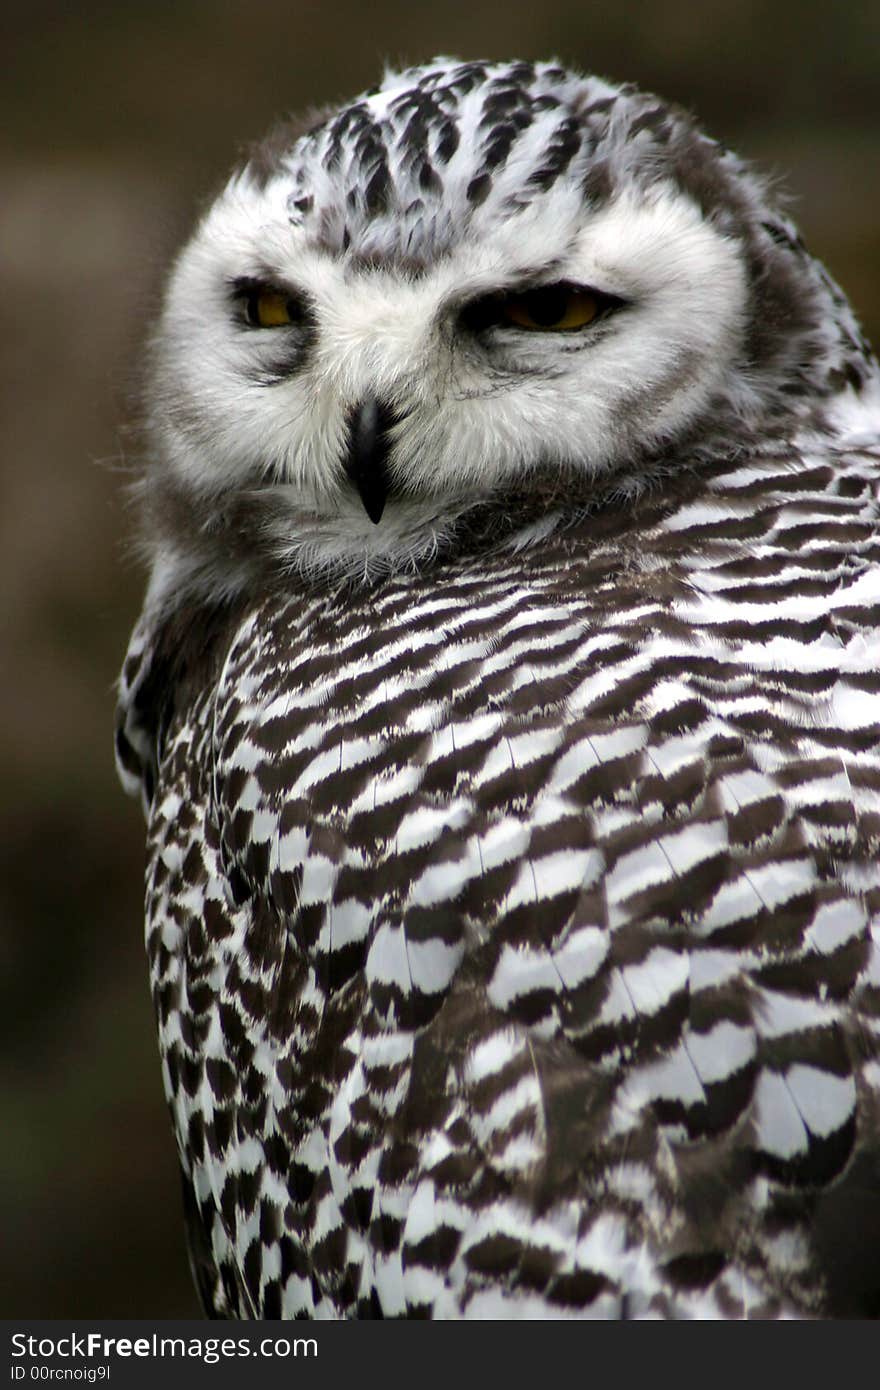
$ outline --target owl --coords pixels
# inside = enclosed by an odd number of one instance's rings
[[[191,1262],[205,1310],[216,1317],[718,1318],[874,1316],[880,1307],[880,373],[844,297],[751,169],[658,98],[548,63],[436,61],[403,71],[341,108],[279,127],[232,175],[176,261],[146,359],[144,466],[137,490],[151,580],[121,675],[116,750],[123,783],[147,808],[146,939],[164,1082],[180,1161]]]

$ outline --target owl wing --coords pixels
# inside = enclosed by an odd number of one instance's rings
[[[231,622],[228,608],[220,606],[165,617],[147,608],[133,631],[119,683],[115,743],[117,769],[126,790],[142,802],[148,824],[146,887],[146,942],[165,1093],[171,1110],[180,1164],[184,1219],[192,1274],[204,1309],[210,1318],[256,1315],[245,1286],[241,1280],[216,1202],[217,1191],[204,1188],[205,1169],[190,1140],[200,1127],[192,1077],[197,1071],[204,1076],[203,1029],[194,1024],[193,1009],[199,1010],[198,982],[204,979],[193,953],[196,924],[208,921],[216,895],[224,902],[223,866],[210,852],[213,810],[208,796],[210,747],[205,744],[204,706],[193,708],[193,692],[210,690]],[[207,891],[197,898],[185,887],[196,856],[201,860],[195,879]]]
[[[181,1151],[230,1311],[244,1313],[622,1316],[746,1316],[877,1311],[878,1198],[876,868],[877,729],[864,712],[869,675],[816,664],[829,638],[874,620],[830,578],[836,613],[824,593],[780,636],[801,646],[763,667],[734,629],[754,591],[732,570],[722,639],[699,641],[717,623],[726,549],[717,558],[711,604],[678,574],[572,542],[517,560],[461,562],[376,587],[271,599],[228,627],[212,672],[169,716],[151,811],[148,934],[166,1078]]]

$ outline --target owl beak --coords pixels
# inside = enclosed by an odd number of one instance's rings
[[[344,464],[345,473],[358,491],[367,515],[374,524],[379,524],[392,486],[386,465],[391,446],[390,430],[400,420],[393,410],[373,396],[367,396],[353,408],[348,420],[348,446]]]

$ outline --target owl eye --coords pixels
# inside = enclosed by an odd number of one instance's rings
[[[297,299],[286,292],[268,286],[245,283],[236,288],[236,298],[240,301],[242,317],[247,325],[254,328],[268,329],[300,323],[305,319],[305,311]]]
[[[477,332],[494,327],[511,327],[532,332],[573,332],[587,327],[623,301],[602,292],[563,282],[537,287],[519,292],[494,294],[474,302],[465,309],[463,317],[467,326]]]
[[[502,320],[517,327],[533,331],[572,331],[588,326],[600,312],[599,298],[589,290],[562,284],[556,284],[537,288],[518,295],[505,296],[501,301],[500,312]]]

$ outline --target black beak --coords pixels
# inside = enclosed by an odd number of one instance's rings
[[[353,409],[348,422],[348,448],[344,463],[345,472],[359,493],[367,515],[374,524],[379,524],[391,487],[386,465],[391,445],[389,433],[400,417],[389,407],[374,397],[368,396]]]

